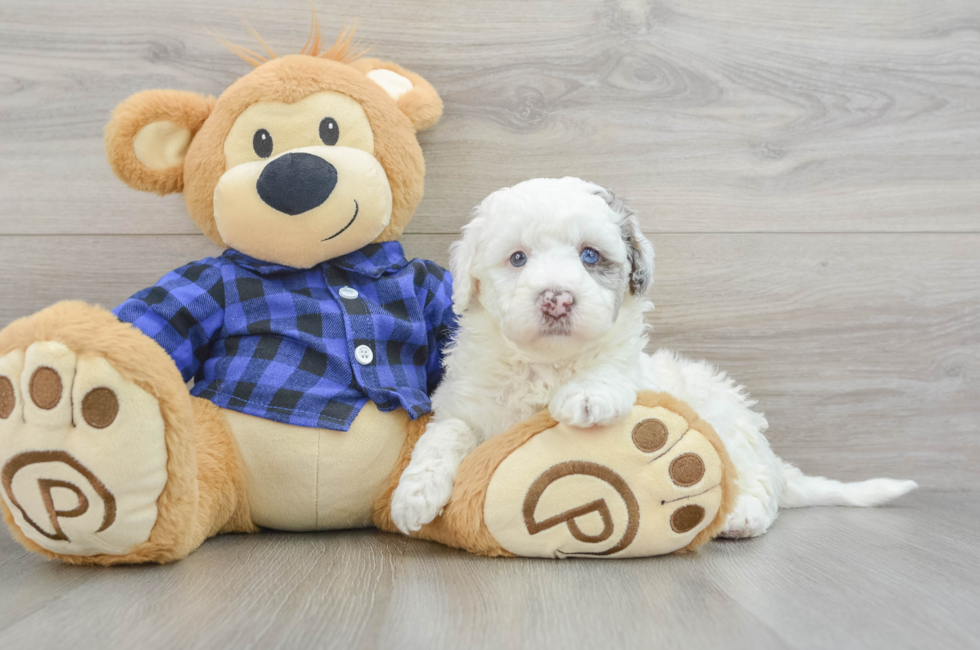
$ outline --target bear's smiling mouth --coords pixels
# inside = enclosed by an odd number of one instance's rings
[[[334,234],[328,237],[321,240],[321,242],[328,241],[340,235],[351,226],[356,219],[358,215],[359,210],[359,206],[355,198],[354,202],[355,208],[354,214],[351,219],[344,227]]]

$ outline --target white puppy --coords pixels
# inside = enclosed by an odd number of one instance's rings
[[[825,478],[807,476],[775,455],[763,434],[769,425],[740,385],[705,362],[690,361],[664,350],[644,355],[648,340],[644,314],[654,306],[643,296],[652,282],[655,255],[633,212],[605,188],[575,178],[530,180],[491,194],[475,209],[473,218],[451,249],[451,269],[454,276],[454,308],[460,316],[458,335],[447,356],[445,378],[432,397],[434,416],[418,443],[394,493],[391,508],[393,520],[402,532],[415,531],[438,516],[451,496],[457,466],[477,445],[546,407],[557,421],[581,427],[612,423],[628,415],[639,390],[665,391],[691,405],[720,435],[737,470],[740,495],[721,535],[748,538],[766,532],[782,507],[821,505],[871,506],[893,499],[916,487],[915,482],[877,479],[847,484]]]

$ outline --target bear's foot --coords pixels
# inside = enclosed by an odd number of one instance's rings
[[[62,302],[11,324],[0,332],[0,509],[13,536],[29,550],[74,564],[104,564],[166,562],[184,557],[209,536],[222,531],[255,529],[249,521],[237,451],[223,418],[214,405],[191,397],[173,360],[156,342],[105,310],[78,302]]]
[[[544,557],[620,557],[661,555],[698,545],[704,540],[697,537],[717,520],[726,496],[725,462],[710,439],[670,404],[648,406],[636,405],[624,421],[610,426],[583,429],[557,424],[536,435],[501,462],[489,483],[483,512],[488,531],[504,549],[516,555]]]
[[[478,447],[460,466],[452,496],[441,516],[412,535],[430,539],[481,554],[495,556],[620,558],[658,555],[694,549],[719,534],[737,496],[732,464],[717,434],[686,405],[666,394],[642,392],[626,419],[615,424],[584,429],[558,423],[544,411]],[[395,529],[389,514],[379,507],[376,521],[383,530]],[[393,484],[378,505],[389,503]]]
[[[157,519],[157,502],[167,481],[167,452],[164,440],[164,423],[157,399],[133,383],[126,381],[103,357],[77,355],[60,342],[34,342],[25,351],[15,350],[0,358],[0,490],[16,526],[30,540],[50,553],[83,556],[102,554],[124,555],[148,540]]]

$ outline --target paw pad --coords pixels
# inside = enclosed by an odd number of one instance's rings
[[[29,386],[29,391],[33,402],[41,409],[50,410],[57,406],[61,398],[63,387],[60,375],[53,369],[49,367],[40,367],[32,374]]]
[[[703,461],[698,455],[691,453],[686,453],[672,460],[669,467],[669,473],[672,480],[675,484],[684,487],[689,487],[699,482],[703,477],[705,473],[705,466]]]
[[[673,531],[680,534],[685,533],[693,529],[701,523],[705,516],[705,511],[703,507],[694,504],[681,507],[672,514],[670,518],[670,524]]]
[[[83,399],[81,407],[82,416],[88,424],[94,428],[101,429],[108,427],[115,419],[119,411],[119,402],[114,392],[110,388],[100,387],[88,392]]]
[[[668,430],[665,424],[658,419],[650,418],[640,422],[633,428],[632,435],[632,439],[635,446],[641,451],[645,453],[652,453],[662,448],[666,443],[669,436]]]
[[[5,377],[0,377],[0,419],[7,419],[13,411],[15,404],[15,396],[13,386],[9,378]]]

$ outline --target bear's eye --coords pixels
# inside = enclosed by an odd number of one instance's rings
[[[332,146],[336,144],[339,138],[339,126],[333,117],[326,117],[320,122],[319,129],[319,135],[324,144]]]
[[[272,154],[273,148],[273,141],[271,136],[267,130],[263,129],[259,129],[253,136],[253,149],[260,158],[267,158]]]

